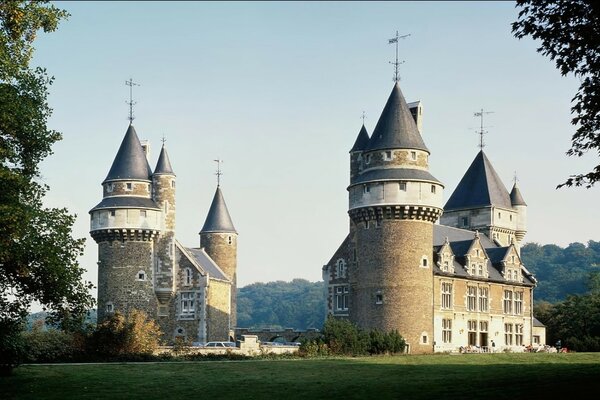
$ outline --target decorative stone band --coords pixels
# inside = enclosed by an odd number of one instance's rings
[[[516,232],[515,230],[515,237],[517,241],[517,242],[521,242],[525,236],[526,235],[526,231],[521,230],[517,230]]]
[[[442,213],[442,209],[435,207],[408,205],[398,205],[394,206],[378,206],[358,208],[350,210],[349,215],[355,223],[371,220],[392,219],[423,220],[435,223]]]
[[[98,243],[108,241],[150,241],[154,239],[154,237],[158,235],[160,231],[151,229],[104,229],[100,230],[95,230],[90,232],[91,236]]]

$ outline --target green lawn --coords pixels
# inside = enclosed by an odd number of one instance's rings
[[[529,354],[473,354],[283,360],[215,361],[173,363],[131,363],[72,365],[30,365],[18,367],[12,377],[0,378],[0,399],[228,399],[385,399],[516,399],[583,398],[584,393],[600,393],[600,353]]]

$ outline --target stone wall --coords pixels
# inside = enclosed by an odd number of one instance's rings
[[[229,318],[230,314],[230,301],[231,295],[230,291],[233,290],[229,283],[217,280],[210,279],[207,295],[206,311],[207,315],[207,341],[225,341],[229,340],[231,327]]]

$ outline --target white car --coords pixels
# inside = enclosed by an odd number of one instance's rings
[[[209,348],[236,348],[236,343],[232,342],[212,341],[207,343],[204,347]]]

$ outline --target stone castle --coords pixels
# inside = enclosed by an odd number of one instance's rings
[[[186,248],[175,238],[176,197],[176,179],[164,143],[153,172],[148,161],[149,146],[141,143],[133,126],[130,124],[107,176],[102,183],[103,200],[91,210],[91,235],[98,245],[98,323],[117,311],[125,313],[135,308],[144,311],[161,326],[165,341],[172,342],[178,337],[195,342],[231,339],[236,323],[237,233],[218,185],[204,224],[200,232],[200,248]]]
[[[365,329],[396,330],[404,337],[411,353],[451,352],[471,348],[481,351],[520,350],[528,344],[545,344],[545,329],[533,316],[533,290],[537,282],[522,263],[519,247],[526,232],[526,206],[516,182],[509,194],[482,148],[475,158],[446,204],[442,206],[444,185],[429,172],[429,151],[421,136],[422,106],[420,102],[407,104],[397,81],[371,136],[363,125],[350,152],[349,233],[331,259],[323,268],[323,278],[327,288],[327,304],[330,315],[348,319]]]

